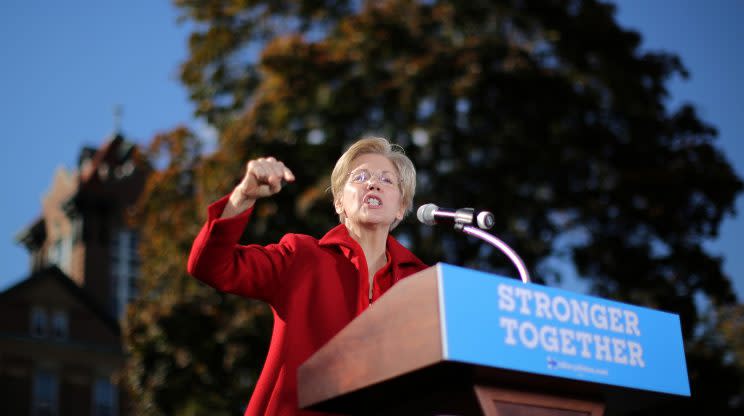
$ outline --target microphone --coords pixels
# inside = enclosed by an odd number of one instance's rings
[[[477,211],[472,208],[451,209],[447,208],[441,208],[432,203],[421,205],[417,211],[417,217],[420,222],[427,225],[434,225],[440,223],[449,223],[462,226],[467,225],[474,225],[482,229],[489,229],[493,227],[495,223],[495,219],[493,213],[486,211]]]

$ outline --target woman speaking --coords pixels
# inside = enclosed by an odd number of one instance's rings
[[[341,223],[319,239],[303,234],[286,234],[278,243],[265,246],[237,244],[250,218],[256,199],[271,196],[281,191],[283,181],[292,182],[295,176],[282,162],[270,157],[249,161],[242,180],[231,193],[209,206],[207,220],[194,242],[188,263],[188,273],[218,290],[265,301],[271,306],[274,319],[273,331],[266,361],[244,415],[317,415],[321,413],[298,410],[297,369],[304,361],[399,280],[428,267],[391,236],[390,232],[412,209],[416,172],[411,160],[400,149],[382,138],[365,138],[356,142],[338,159],[330,179],[334,207]]]

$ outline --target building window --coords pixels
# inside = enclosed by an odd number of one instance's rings
[[[82,241],[84,236],[83,235],[84,225],[82,216],[79,215],[71,218],[72,237],[71,239],[73,244]]]
[[[57,240],[49,247],[47,256],[48,260],[48,264],[53,264],[58,266],[61,270],[67,274],[70,274],[70,269],[72,249],[72,239],[70,235]]]
[[[116,232],[111,240],[111,269],[112,287],[114,302],[114,314],[118,317],[122,317],[128,303],[132,301],[136,295],[136,281],[139,273],[138,236],[137,231],[124,229]]]
[[[58,415],[58,380],[57,375],[50,371],[38,369],[34,375],[33,394],[31,407],[33,416],[54,416]]]
[[[103,378],[98,378],[95,382],[93,390],[93,407],[92,416],[117,416],[117,394],[116,387],[111,383],[109,379]]]
[[[69,328],[67,312],[59,310],[52,313],[52,335],[55,339],[60,340],[66,340],[68,337]]]
[[[48,329],[48,323],[46,311],[40,307],[33,307],[31,310],[30,324],[31,334],[34,337],[38,338],[42,338],[46,337]]]

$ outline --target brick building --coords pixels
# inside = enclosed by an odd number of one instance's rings
[[[76,171],[58,170],[43,201],[39,218],[20,232],[17,238],[30,253],[30,276],[0,294],[0,396],[4,409],[1,413],[9,415],[80,415],[113,416],[126,414],[126,399],[118,380],[124,360],[119,323],[127,304],[135,294],[139,263],[137,252],[137,231],[126,224],[125,215],[142,191],[149,169],[142,161],[136,146],[117,133],[100,148],[82,148]]]

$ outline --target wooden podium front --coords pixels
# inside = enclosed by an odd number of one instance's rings
[[[367,310],[343,329],[299,368],[298,375],[299,406],[306,409],[357,415],[498,415],[502,416],[603,415],[609,392],[624,394],[635,390],[622,386],[610,386],[590,381],[536,373],[492,364],[485,357],[482,361],[476,350],[476,359],[461,359],[456,349],[448,339],[447,331],[453,332],[454,318],[449,322],[445,310],[443,278],[455,266],[437,265],[411,276],[398,283]],[[471,322],[457,324],[461,326],[472,325],[472,331],[488,331],[489,325],[483,323],[477,313],[482,307],[477,306]],[[491,290],[481,283],[482,275],[474,281],[476,289]],[[475,345],[481,340],[487,341],[487,333],[482,337],[472,333],[476,341],[464,343]]]

